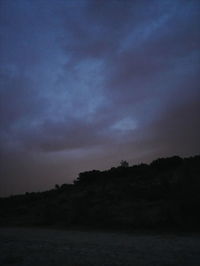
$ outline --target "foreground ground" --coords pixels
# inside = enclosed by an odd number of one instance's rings
[[[0,228],[0,265],[39,266],[53,266],[57,265],[62,266],[113,266],[117,265],[126,266],[139,266],[143,265],[162,266],[178,265],[189,266],[200,266],[200,236],[192,234],[188,235],[162,234],[149,234],[109,232],[95,232],[54,230],[30,228]]]

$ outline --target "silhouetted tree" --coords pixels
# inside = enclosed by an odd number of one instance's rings
[[[129,163],[127,161],[123,160],[120,162],[120,166],[122,167],[126,167],[125,168],[129,167]]]

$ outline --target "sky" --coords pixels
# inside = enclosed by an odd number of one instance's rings
[[[71,183],[81,172],[96,169],[102,170],[118,166],[121,160],[127,160],[131,165],[143,162],[149,162],[157,158],[177,155],[185,157],[199,154],[200,148],[200,90],[199,86],[200,76],[200,30],[200,2],[196,0],[84,0],[0,0],[0,196],[4,196],[33,191],[41,191],[53,188],[55,184]]]

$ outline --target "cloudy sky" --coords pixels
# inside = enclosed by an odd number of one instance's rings
[[[56,184],[71,183],[81,171],[96,169],[105,169],[118,165],[122,159],[132,164],[140,162],[148,162],[156,158],[175,155],[188,156],[198,154],[200,150],[200,127],[199,114],[200,104],[199,73],[200,54],[199,50],[200,42],[199,28],[200,4],[198,0],[111,0],[107,1],[99,0],[0,0],[0,130],[1,158],[0,195],[7,195],[29,191],[39,191],[52,188]]]

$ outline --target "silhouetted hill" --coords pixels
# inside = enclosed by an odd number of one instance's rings
[[[74,184],[64,184],[49,191],[37,193],[27,193],[23,195],[13,196],[6,198],[0,198],[0,225],[48,225],[105,227],[136,228],[150,228],[154,229],[159,228],[175,228],[196,230],[200,229],[200,156],[185,158],[175,156],[168,158],[161,158],[154,161],[150,164],[143,164],[131,166],[121,166],[104,171],[100,171],[94,170],[87,172],[80,173]]]

